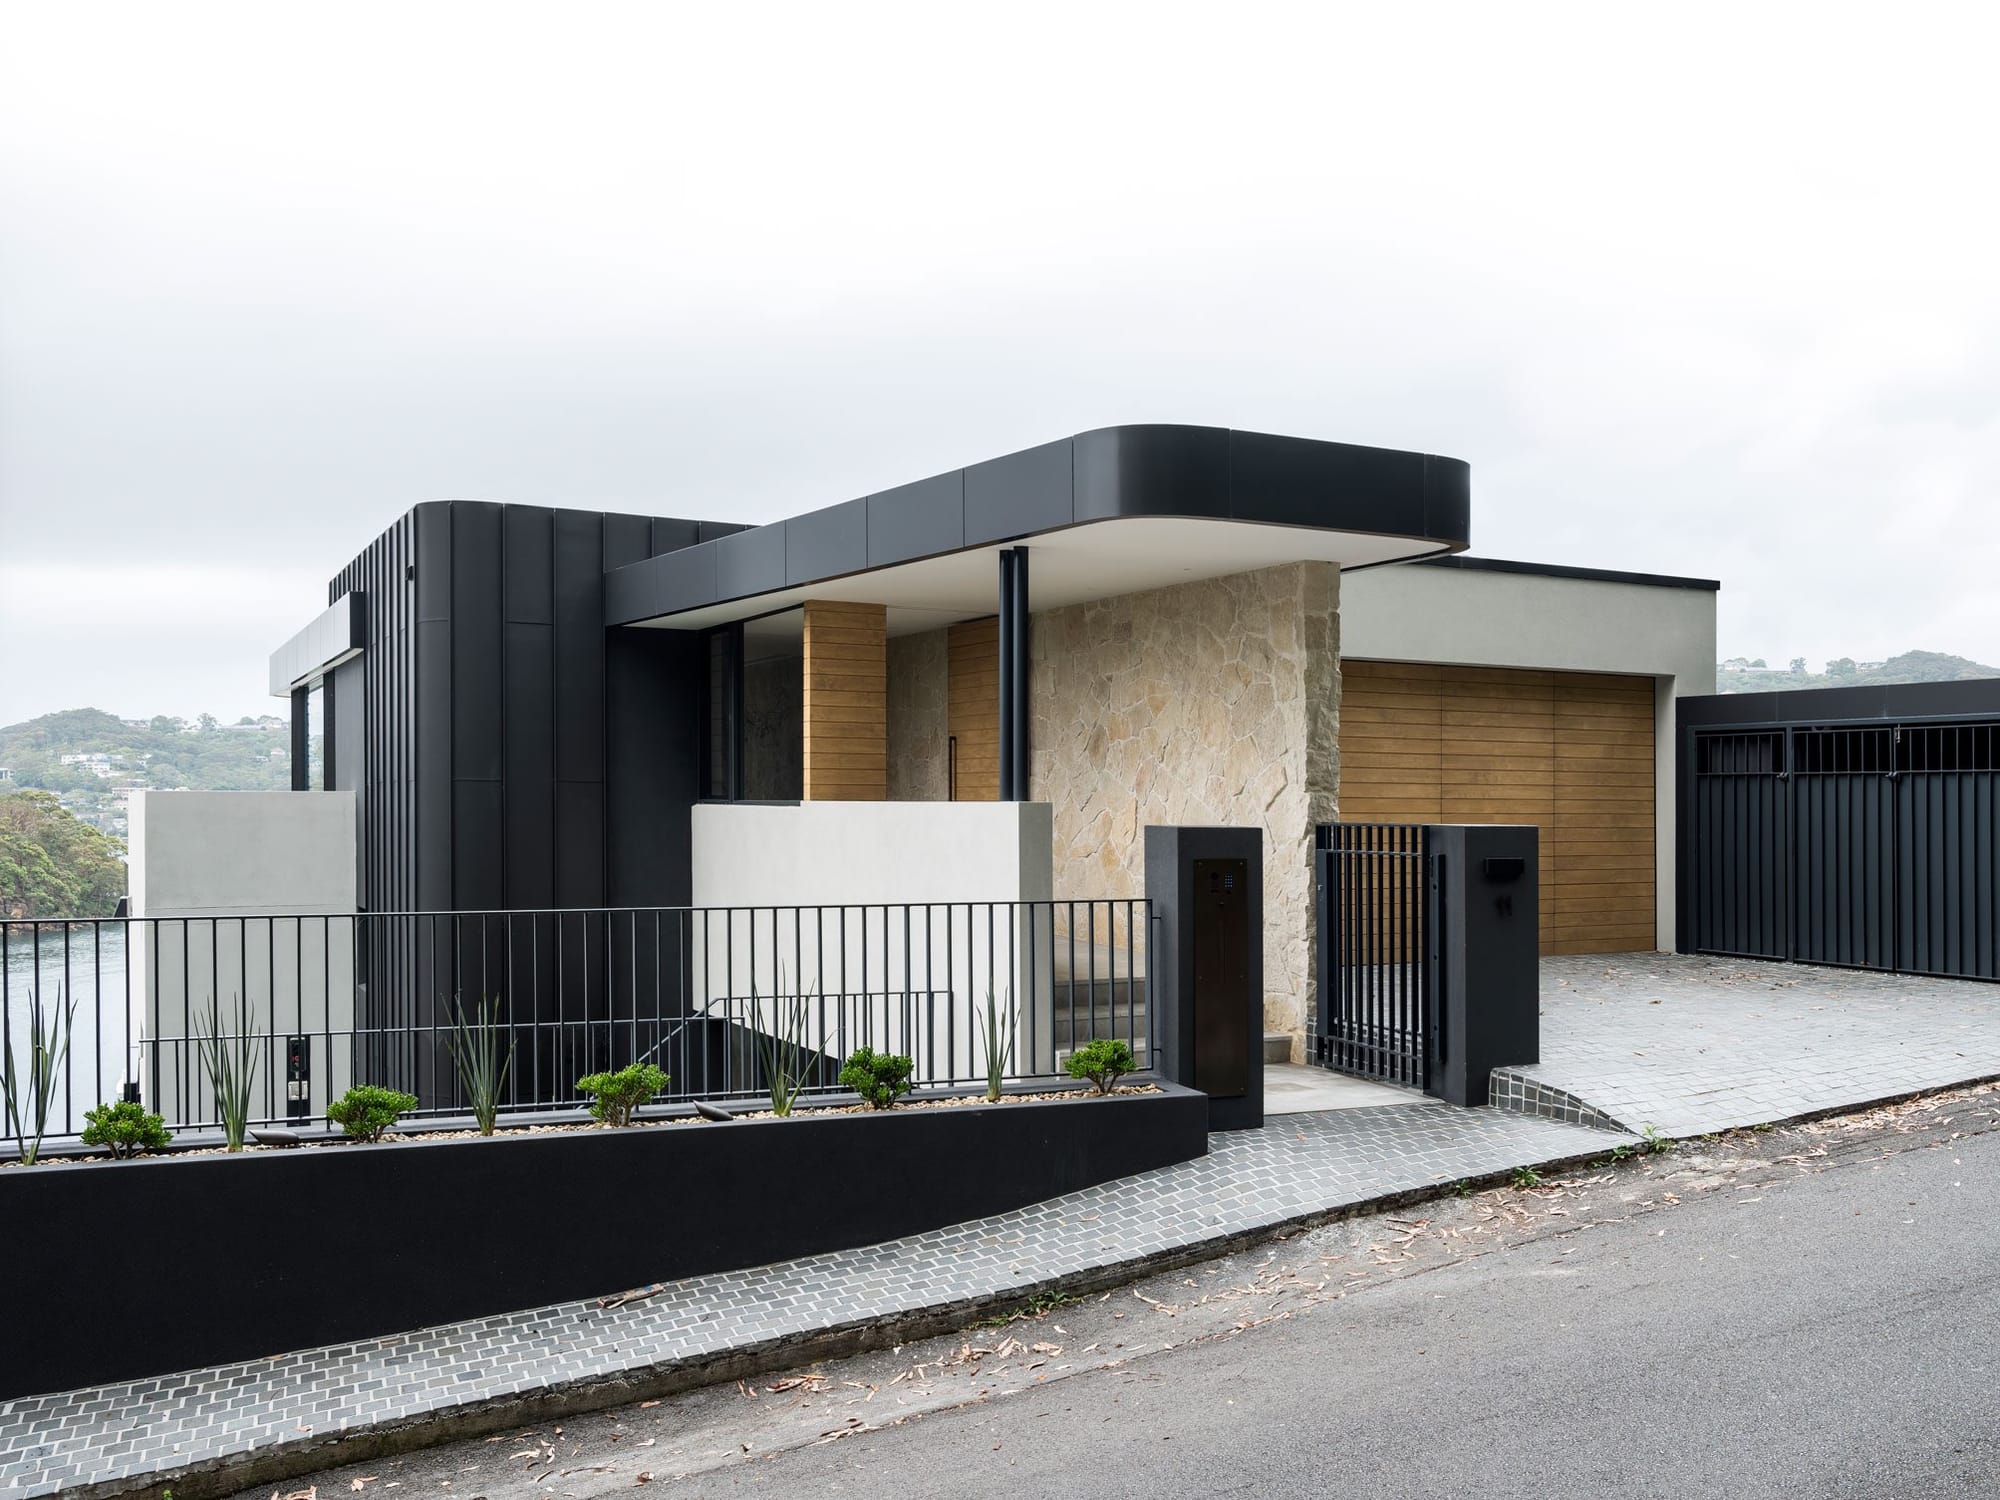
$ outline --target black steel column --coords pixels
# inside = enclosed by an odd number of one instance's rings
[[[309,733],[309,689],[300,687],[291,692],[291,790],[310,790]]]
[[[745,634],[742,622],[734,622],[727,627],[727,649],[728,653],[726,710],[727,716],[727,796],[729,801],[741,801],[745,798],[744,753],[745,663]]]
[[[1027,548],[1007,548],[999,552],[998,678],[999,682],[999,800],[1024,801],[1030,796],[1029,675],[1029,569]]]

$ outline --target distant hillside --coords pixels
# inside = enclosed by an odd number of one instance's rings
[[[1717,690],[1721,693],[1763,692],[1781,690],[1889,685],[1979,679],[2000,677],[2000,669],[1957,656],[1927,651],[1910,651],[1882,662],[1858,663],[1850,657],[1828,661],[1822,673],[1808,672],[1803,657],[1781,667],[1771,667],[1762,659],[1735,658],[1717,665]]]
[[[290,785],[289,725],[274,715],[225,725],[206,714],[192,721],[164,716],[131,722],[94,708],[62,711],[0,729],[0,791],[41,789],[57,793],[63,807],[94,828],[120,839],[126,838],[125,795],[131,789],[282,790]]]

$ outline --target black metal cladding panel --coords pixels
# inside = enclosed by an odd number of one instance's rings
[[[553,626],[511,623],[506,631],[505,812],[505,906],[513,909],[554,906],[554,740],[556,731]]]
[[[708,639],[688,633],[616,627],[607,632],[606,792],[611,813],[607,823],[608,903],[625,907],[682,905],[691,900],[691,836],[688,811],[700,795],[702,698],[707,689]]]
[[[1697,950],[1781,959],[1788,953],[1789,859],[1782,782],[1774,775],[1730,775],[1697,779],[1691,812],[1698,832],[1690,847],[1693,939]]]
[[[671,609],[685,609],[718,602],[721,597],[718,568],[719,547],[700,545],[659,555],[644,568],[623,568],[605,574],[606,620],[639,620]]]
[[[453,825],[452,834],[453,906],[465,910],[496,910],[504,906],[504,867],[502,787],[498,782],[460,780],[453,783],[451,802]]]
[[[1077,435],[1072,441],[1074,485],[1073,518],[1079,522],[1134,516],[1230,517],[1230,457],[1234,434],[1225,429],[1173,426],[1135,426],[1104,429]]]
[[[965,510],[969,471],[957,471],[870,495],[866,500],[868,549],[866,566],[883,566],[915,556],[927,556],[959,550],[966,544]]]
[[[557,778],[564,781],[601,780],[603,773],[603,618],[602,521],[595,513],[557,512],[555,516],[554,574],[555,754]]]
[[[1229,432],[1230,515],[1295,526],[1332,526],[1355,531],[1388,534],[1407,532],[1413,523],[1426,528],[1426,455],[1256,433]]]
[[[549,624],[553,618],[553,600],[549,562],[553,543],[553,514],[548,508],[510,505],[503,508],[504,618],[510,622]]]
[[[867,500],[858,499],[786,520],[776,528],[782,535],[785,557],[785,584],[797,584],[862,571],[868,567],[869,512]]]
[[[755,528],[752,524],[721,521],[699,520],[694,523],[696,532],[694,539],[696,543],[712,541]]]
[[[454,780],[498,781],[502,774],[502,621],[501,508],[489,503],[455,502],[452,515],[452,773]]]
[[[652,518],[625,514],[605,513],[602,518],[602,551],[601,569],[606,571],[654,556]]]
[[[559,781],[556,785],[556,850],[555,883],[556,906],[563,908],[600,907],[605,904],[605,850],[604,839],[605,787],[601,781]]]
[[[1916,972],[2000,979],[2000,770],[1979,770],[1904,773],[1898,780],[1897,950],[1900,966]]]
[[[1426,455],[1424,462],[1424,534],[1428,537],[1451,541],[1463,545],[1469,542],[1471,531],[1471,490],[1470,465],[1464,461],[1440,455]]]
[[[983,546],[1095,521],[1144,516],[1236,520],[1424,538],[1458,548],[1469,540],[1469,470],[1459,461],[1433,456],[1212,428],[1158,425],[1100,429],[869,497],[857,561],[854,502],[735,535],[632,567],[609,586],[606,624],[625,624],[937,554],[949,540],[949,496],[954,482],[961,488],[961,547]],[[905,494],[940,495],[940,505],[902,503]],[[713,554],[713,586],[702,568]]]
[[[1679,723],[1698,728],[1776,724],[1838,724],[1863,720],[1949,718],[1977,716],[2000,717],[2000,678],[1963,681],[1683,697],[1675,702]]]
[[[1800,961],[1881,968],[1893,965],[1892,936],[1893,783],[1884,775],[1795,775],[1791,788],[1794,861],[1791,956]]]
[[[786,566],[785,523],[779,523],[726,537],[715,543],[718,598],[729,599],[777,590],[786,586]]]
[[[416,585],[415,617],[420,622],[449,620],[452,606],[451,591],[452,549],[451,538],[452,508],[448,501],[418,505],[412,513],[415,526],[411,563]]]
[[[1075,519],[1073,492],[1073,440],[1067,438],[970,466],[962,471],[963,545],[970,547],[1005,541],[1070,525]],[[877,545],[887,560],[902,548],[885,537]]]
[[[696,520],[660,517],[652,519],[648,556],[656,556],[693,546],[702,539],[702,523]]]

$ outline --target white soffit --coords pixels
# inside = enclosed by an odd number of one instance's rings
[[[1352,568],[1442,553],[1448,549],[1398,537],[1209,519],[1126,517],[1089,523],[1038,536],[1025,544],[1030,552],[1030,605],[1037,611],[1302,561],[1325,561]],[[964,551],[637,622],[647,627],[701,629],[793,608],[809,598],[888,605],[889,634],[905,634],[997,612],[998,552],[1008,543]]]

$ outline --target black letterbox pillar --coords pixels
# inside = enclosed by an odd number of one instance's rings
[[[1211,1130],[1258,1128],[1263,1124],[1263,939],[1261,831],[1255,828],[1150,826],[1145,831],[1146,892],[1157,920],[1148,959],[1153,989],[1152,1024],[1164,1076],[1210,1096]]]
[[[1488,1103],[1491,1069],[1539,1061],[1539,944],[1538,831],[1534,826],[1438,825],[1428,830],[1437,886],[1433,903],[1433,959],[1443,1015],[1433,1043],[1441,1055],[1431,1057],[1429,1092],[1461,1106]]]

